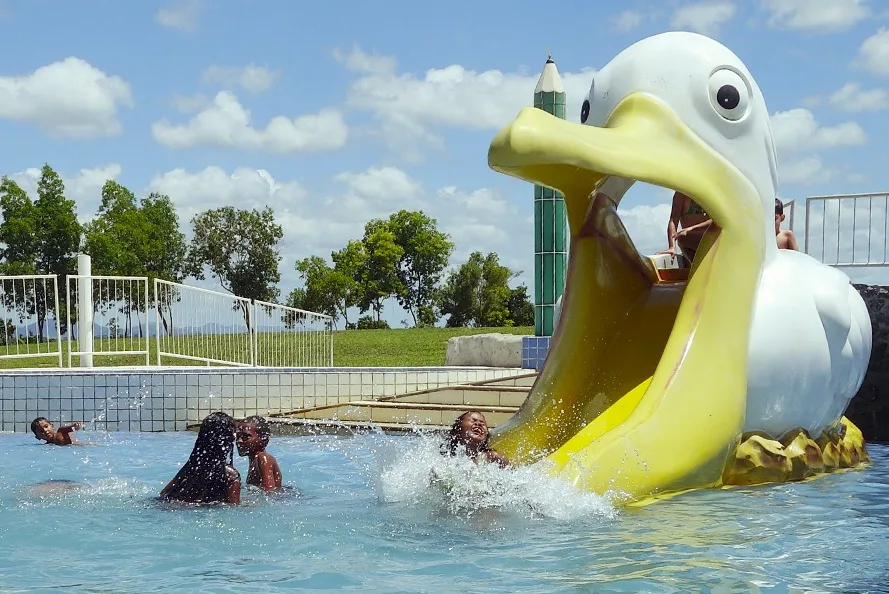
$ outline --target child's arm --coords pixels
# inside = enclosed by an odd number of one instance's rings
[[[74,431],[80,430],[84,424],[79,421],[73,423],[69,425],[63,425],[58,428],[57,432],[67,435]]]
[[[278,486],[277,475],[281,475],[276,461],[273,457],[265,452],[256,457],[260,473],[260,484],[265,491],[274,491]]]
[[[787,231],[788,249],[799,251],[799,248],[796,241],[794,233],[790,230]]]
[[[226,474],[229,482],[227,491],[226,502],[232,504],[240,504],[241,480],[240,475],[235,468],[228,468]]]
[[[493,462],[497,463],[501,467],[505,467],[510,466],[510,462],[506,457],[499,453],[494,450],[486,450],[486,457],[489,462]]]

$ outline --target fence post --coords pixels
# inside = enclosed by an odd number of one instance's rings
[[[91,257],[86,254],[78,254],[77,258],[78,276],[78,298],[77,302],[78,310],[78,349],[80,353],[80,367],[93,367],[93,359],[92,355],[93,345],[93,310],[94,310],[91,269]],[[67,331],[72,332],[71,327]]]

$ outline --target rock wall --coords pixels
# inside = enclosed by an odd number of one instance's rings
[[[851,402],[846,412],[846,416],[859,427],[868,442],[889,442],[889,287],[862,285],[854,285],[866,302],[871,317],[873,333],[873,346],[868,370],[861,388]]]
[[[446,366],[478,366],[508,368],[522,368],[522,336],[497,333],[482,334],[454,337],[448,339],[446,353]]]

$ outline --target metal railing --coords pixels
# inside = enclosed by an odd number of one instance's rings
[[[253,322],[255,366],[305,367],[333,366],[333,319],[329,316],[263,301],[253,300]]]
[[[146,365],[150,365],[148,310],[150,306],[147,277],[129,276],[69,275],[66,296],[68,339],[68,365],[73,367],[73,357],[88,358],[91,366],[93,356],[130,355],[144,355]]]
[[[889,193],[866,193],[807,197],[804,238],[806,252],[826,264],[837,267],[889,267]]]
[[[0,277],[0,305],[3,309],[3,327],[0,336],[0,359],[15,359],[37,357],[56,357],[61,368],[63,357],[62,353],[61,326],[59,318],[58,283],[56,275],[14,275]]]
[[[229,294],[163,280],[155,278],[156,324],[156,350],[158,366],[162,364],[162,357],[169,357],[203,362],[237,366],[255,366],[253,339],[250,330],[250,319],[252,315],[251,300]]]

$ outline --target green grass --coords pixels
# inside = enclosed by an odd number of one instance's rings
[[[534,327],[515,327],[511,328],[418,328],[383,330],[356,330],[334,333],[334,360],[336,366],[350,367],[437,366],[444,365],[447,341],[451,337],[495,332],[509,334],[534,335]]]
[[[334,366],[341,367],[444,366],[447,341],[451,337],[495,332],[518,335],[533,335],[533,327],[516,327],[512,328],[419,328],[380,330],[360,330],[338,331],[334,333]],[[17,359],[0,358],[0,370],[58,366],[57,357],[26,357]],[[112,355],[108,356],[94,356],[94,367],[121,366],[144,367],[145,355]],[[191,366],[202,365],[202,362],[164,357],[163,365]],[[192,353],[201,353],[203,337],[196,336],[183,339],[192,343]],[[0,347],[0,354],[26,353],[28,346]],[[113,350],[125,350],[123,338],[119,343],[105,339],[102,344],[107,348],[110,341]],[[154,339],[149,339],[150,364],[155,365],[156,359]],[[62,345],[64,368],[68,365],[68,342],[63,340]],[[261,343],[274,342],[274,336],[260,335]],[[75,367],[79,365],[78,358],[74,356],[73,363]],[[29,348],[33,351],[36,345],[31,344]],[[43,344],[40,349],[45,350],[47,345]]]

